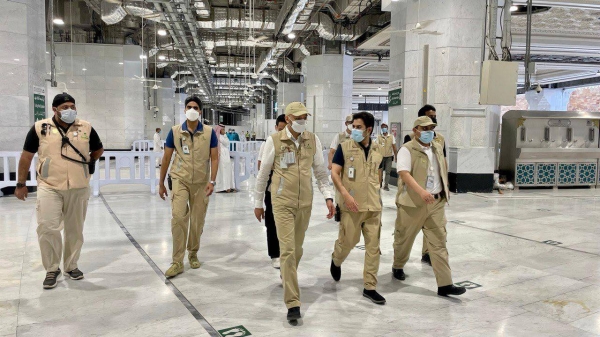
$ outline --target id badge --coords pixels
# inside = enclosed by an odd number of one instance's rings
[[[433,188],[434,184],[434,177],[430,175],[427,176],[427,181],[426,188],[427,190],[431,190]]]
[[[287,152],[285,155],[286,160],[286,164],[294,164],[295,162],[295,152]]]
[[[285,155],[280,158],[280,167],[284,169],[287,169],[288,167],[285,157]]]
[[[348,178],[350,179],[354,179],[355,177],[355,169],[354,167],[350,167],[348,170]]]
[[[187,145],[184,145],[182,148],[184,154],[188,154],[190,153],[189,148]]]

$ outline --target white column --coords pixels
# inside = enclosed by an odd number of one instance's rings
[[[22,149],[25,137],[34,122],[34,103],[33,99],[34,87],[45,88],[45,51],[46,30],[45,23],[45,9],[44,1],[14,1],[0,0],[0,72],[3,76],[0,85],[0,95],[2,99],[0,106],[0,117],[2,121],[0,128],[0,151],[18,151]]]
[[[316,133],[320,139],[324,147],[328,147],[335,135],[343,130],[345,117],[352,113],[352,96],[353,76],[352,57],[345,55],[326,55],[307,56],[303,62],[302,68],[305,72],[306,96],[306,105],[312,116],[309,120],[308,129]]]
[[[500,109],[496,106],[482,106],[478,104],[479,97],[480,73],[485,14],[485,1],[477,0],[423,0],[394,4],[386,4],[386,8],[392,11],[392,24],[395,29],[413,29],[419,21],[423,30],[440,32],[437,34],[420,34],[413,32],[392,34],[391,42],[390,81],[403,80],[403,106],[390,108],[390,122],[395,122],[397,117],[402,123],[403,134],[410,132],[419,108],[425,103],[434,105],[437,110],[438,126],[435,131],[444,135],[447,142],[451,183],[451,189],[459,192],[474,191],[491,191],[493,173],[495,166],[494,146],[496,142],[499,123]]]

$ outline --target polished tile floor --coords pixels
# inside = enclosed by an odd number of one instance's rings
[[[421,236],[417,237],[412,256],[405,270],[409,276],[405,282],[393,280],[391,274],[393,230],[395,216],[394,191],[385,192],[378,291],[388,299],[386,306],[376,306],[361,296],[363,251],[355,248],[342,267],[342,280],[335,284],[329,273],[330,256],[337,233],[337,224],[325,218],[326,211],[320,196],[316,197],[311,224],[306,237],[304,257],[299,268],[303,317],[295,327],[287,323],[278,271],[272,268],[266,252],[265,227],[253,218],[251,195],[245,190],[235,194],[219,194],[212,196],[199,255],[202,267],[192,271],[186,263],[186,271],[168,284],[152,269],[151,262],[164,272],[171,262],[170,203],[150,194],[146,186],[104,186],[101,197],[91,198],[85,230],[85,242],[79,265],[86,277],[82,282],[62,279],[55,290],[43,290],[41,286],[44,275],[37,243],[34,194],[26,203],[10,197],[0,199],[0,336],[218,336],[216,331],[242,326],[255,336],[600,336],[600,190],[523,190],[510,194],[454,195],[447,210],[449,253],[455,283],[466,282],[471,289],[463,296],[455,298],[438,298],[432,268],[420,262]],[[119,221],[151,261],[147,261],[122,230]],[[223,336],[244,336],[243,329],[223,331]],[[183,297],[192,305],[188,308],[181,302]]]

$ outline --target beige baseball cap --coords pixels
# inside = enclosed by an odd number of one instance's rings
[[[426,116],[423,116],[419,117],[415,120],[414,125],[415,128],[419,126],[425,127],[426,126],[437,126],[437,124],[432,121],[431,118],[430,118]]]
[[[296,116],[300,116],[308,114],[309,116],[311,115],[308,111],[304,104],[300,102],[293,102],[289,104],[288,104],[285,110],[285,114],[286,116],[291,115]]]
[[[350,115],[346,117],[346,122],[353,122],[353,115]]]

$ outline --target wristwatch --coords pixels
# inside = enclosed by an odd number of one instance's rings
[[[26,187],[26,184],[24,183],[17,182],[19,183],[16,184],[16,188],[21,188]]]
[[[213,186],[213,188],[216,184],[216,182],[214,181],[210,181],[210,182]]]

